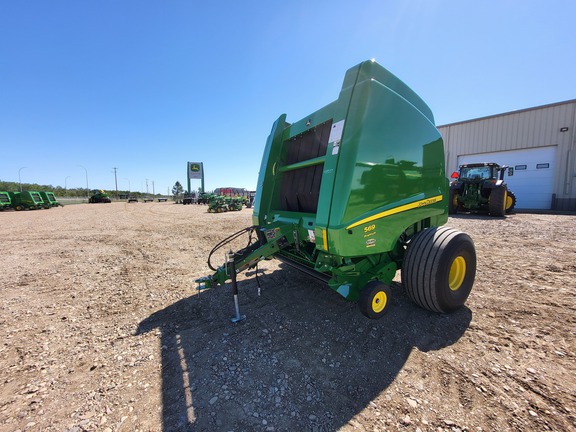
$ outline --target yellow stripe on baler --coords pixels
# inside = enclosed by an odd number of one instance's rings
[[[373,221],[381,218],[402,212],[412,209],[421,207],[433,204],[443,200],[442,195],[439,195],[421,200],[394,208],[385,211],[361,220],[350,225],[345,229],[350,229]]]

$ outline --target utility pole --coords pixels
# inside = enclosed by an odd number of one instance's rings
[[[117,168],[115,167],[112,169],[114,170],[115,182],[116,195],[116,199],[118,199],[118,193],[117,176]]]
[[[155,190],[154,181],[152,181],[153,195],[154,197],[155,193]]]
[[[146,194],[148,194],[148,179],[144,179],[146,180]]]

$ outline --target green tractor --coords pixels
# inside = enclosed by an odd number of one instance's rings
[[[40,193],[36,191],[24,191],[20,192],[10,192],[10,196],[13,208],[17,211],[27,210],[31,210],[44,208],[44,202],[42,198]]]
[[[249,191],[247,196],[245,199],[245,204],[247,208],[252,208],[256,193],[255,191]]]
[[[244,203],[244,198],[242,197],[226,197],[226,202],[230,211],[241,211],[243,207]]]
[[[48,192],[41,191],[40,194],[45,204],[45,208],[63,206],[56,198],[53,192],[48,191]]]
[[[103,190],[92,190],[91,192],[92,194],[89,199],[89,203],[111,203],[111,200],[108,194]]]
[[[455,180],[450,184],[450,195],[448,204],[449,214],[455,214],[459,211],[464,212],[487,212],[494,217],[502,217],[514,210],[516,203],[516,195],[508,189],[507,185],[504,181],[504,176],[507,171],[509,176],[513,176],[513,167],[501,166],[495,163],[473,163],[459,166],[459,172],[454,172],[451,177]]]
[[[227,202],[227,197],[219,195],[210,195],[208,203],[208,213],[220,213],[229,211],[228,200]]]
[[[12,207],[12,202],[11,200],[10,193],[6,191],[0,191],[0,211],[2,211],[13,208]]]
[[[199,289],[206,289],[231,280],[236,313],[233,322],[241,320],[238,306],[237,273],[255,267],[259,261],[273,257],[324,282],[343,297],[357,302],[363,314],[372,319],[381,318],[390,307],[392,292],[390,286],[399,269],[404,288],[412,301],[423,308],[440,313],[447,313],[462,307],[471,292],[476,272],[476,254],[473,241],[467,234],[444,226],[448,219],[449,184],[445,174],[443,139],[435,126],[433,114],[424,101],[405,84],[374,61],[366,61],[348,70],[337,100],[293,123],[286,122],[286,114],[281,115],[273,125],[264,150],[258,181],[251,226],[221,241],[208,255],[208,264],[213,273],[196,281]],[[227,261],[218,267],[212,265],[211,258],[215,252],[244,233],[254,241],[243,249],[229,253]]]

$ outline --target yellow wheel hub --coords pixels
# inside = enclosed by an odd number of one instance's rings
[[[372,300],[372,310],[376,313],[378,313],[382,311],[386,307],[387,301],[387,296],[385,292],[381,291],[378,291],[374,296]]]
[[[461,256],[457,256],[459,257],[455,258],[450,268],[449,277],[449,288],[453,291],[458,290],[461,286],[464,280],[466,273],[466,260]]]
[[[507,195],[506,199],[506,203],[505,208],[508,209],[512,206],[513,202],[513,200],[511,196],[509,195]]]

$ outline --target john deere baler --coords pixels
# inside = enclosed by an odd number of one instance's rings
[[[389,286],[397,271],[402,268],[402,281],[410,297],[420,306],[438,312],[449,312],[463,305],[471,290],[475,278],[476,258],[473,242],[467,234],[442,226],[448,219],[448,181],[445,175],[443,139],[435,126],[431,110],[409,87],[374,61],[366,61],[348,70],[337,100],[296,122],[286,123],[286,115],[281,115],[273,125],[265,147],[258,181],[251,229],[258,241],[230,255],[230,261],[215,269],[214,274],[200,281],[205,288],[233,279],[234,286],[236,273],[255,266],[260,260],[271,256],[322,280],[345,298],[358,301],[362,312],[370,318],[378,318],[386,311],[391,294]]]

